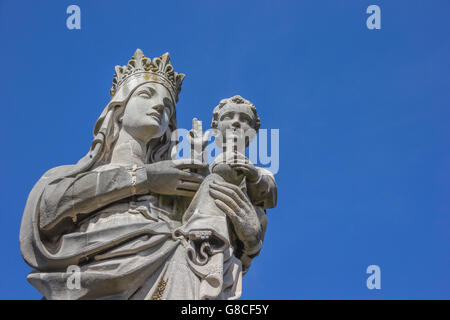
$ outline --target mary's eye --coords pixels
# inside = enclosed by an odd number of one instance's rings
[[[151,93],[145,90],[141,90],[143,91],[139,91],[137,95],[144,98],[151,98]]]

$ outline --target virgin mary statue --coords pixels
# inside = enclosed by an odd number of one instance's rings
[[[196,215],[195,209],[189,207],[208,173],[207,165],[188,159],[171,160],[171,153],[176,140],[172,137],[176,129],[176,106],[184,75],[174,72],[168,53],[150,60],[138,49],[126,66],[116,66],[110,101],[95,124],[93,141],[88,153],[75,164],[57,167],[46,172],[36,184],[29,195],[23,216],[20,233],[20,244],[23,258],[33,269],[26,279],[47,299],[236,299],[240,297],[242,275],[248,269],[251,260],[260,250],[266,223],[264,212],[254,206],[232,185],[224,184],[221,188],[227,201],[239,203],[241,220],[228,230],[224,215]],[[188,208],[192,212],[188,221],[182,217]],[[228,235],[229,231],[238,235],[232,242]],[[246,234],[246,239],[237,239],[240,234]]]

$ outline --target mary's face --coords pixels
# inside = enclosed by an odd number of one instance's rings
[[[137,88],[129,99],[125,109],[122,121],[123,129],[136,138],[146,143],[155,138],[161,137],[167,129],[169,124],[171,113],[175,108],[172,101],[170,94],[164,86],[158,83],[146,83]]]

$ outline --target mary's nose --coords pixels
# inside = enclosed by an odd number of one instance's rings
[[[155,106],[152,108],[158,112],[158,113],[162,114],[162,113],[164,109],[164,105],[163,104],[159,104]]]

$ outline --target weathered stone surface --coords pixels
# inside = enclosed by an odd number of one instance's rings
[[[273,175],[266,170],[255,166],[245,158],[245,148],[259,129],[260,121],[253,104],[239,96],[222,100],[214,110],[212,127],[215,131],[216,140],[224,152],[209,166],[204,155],[205,142],[200,122],[194,119],[190,140],[193,145],[192,158],[172,160],[171,155],[175,142],[170,139],[176,128],[176,105],[184,76],[173,71],[168,54],[151,60],[138,49],[126,67],[116,67],[110,101],[94,127],[94,140],[88,153],[74,165],[61,166],[50,170],[38,181],[29,196],[23,217],[20,233],[21,250],[25,260],[33,269],[27,279],[48,299],[237,299],[241,295],[242,276],[249,268],[252,260],[261,250],[267,223],[265,210],[276,206],[276,185]]]

